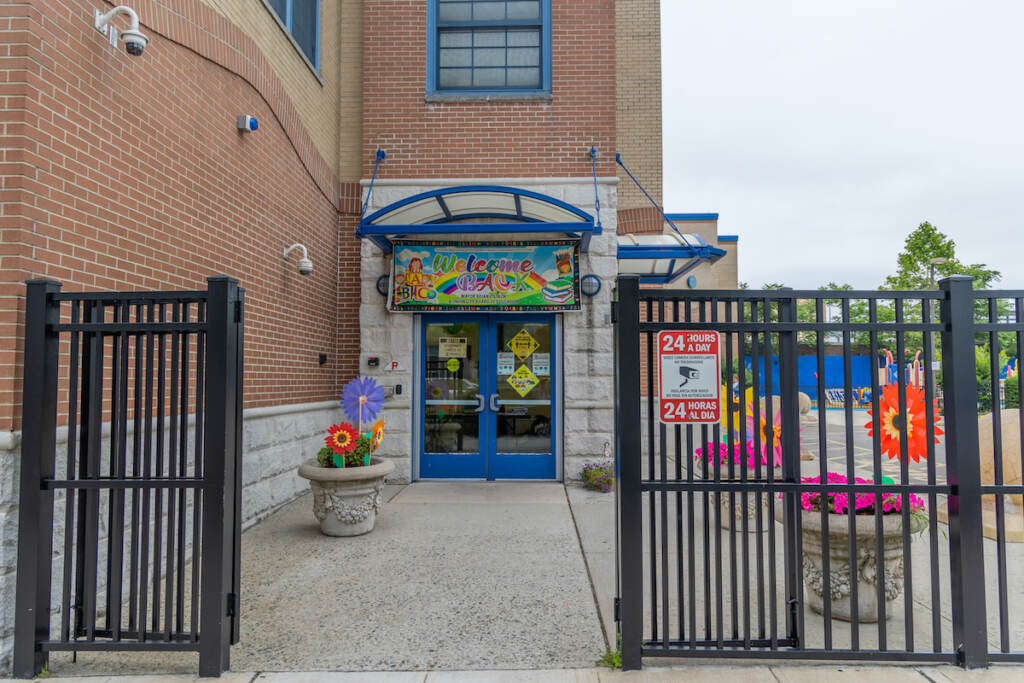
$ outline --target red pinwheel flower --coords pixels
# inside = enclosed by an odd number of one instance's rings
[[[899,394],[898,385],[891,384],[884,387],[879,398],[879,415],[881,422],[879,433],[881,450],[891,459],[901,459],[900,439],[902,433],[906,433],[907,445],[907,455],[917,463],[922,458],[927,458],[927,441],[926,404],[923,388],[909,384],[905,388],[906,401],[905,424],[900,414],[898,398]],[[935,443],[939,443],[938,436],[944,433],[940,427],[937,406],[933,411]],[[879,418],[872,416],[872,421],[865,425],[869,436],[873,436],[873,431]],[[870,408],[868,414],[873,415]]]
[[[355,428],[346,422],[341,424],[333,425],[328,429],[328,435],[325,439],[326,445],[337,455],[344,455],[352,451],[358,443],[358,434]]]

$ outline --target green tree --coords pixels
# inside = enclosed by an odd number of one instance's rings
[[[929,222],[924,221],[906,237],[903,250],[897,257],[897,272],[887,277],[880,290],[931,290],[941,278],[956,275],[964,275],[972,277],[974,289],[988,289],[1001,278],[1001,273],[982,264],[966,264],[957,259],[955,242]],[[921,300],[905,299],[902,303],[904,322],[923,322]],[[908,332],[903,336],[908,357],[923,347],[923,334],[916,332]],[[880,300],[878,304],[878,318],[882,323],[895,321],[895,302]],[[980,299],[975,302],[975,315],[978,320],[988,320],[987,300]],[[895,351],[896,342],[895,335],[879,334],[879,342]],[[933,303],[930,318],[932,322],[937,322],[939,313],[938,305]],[[1009,336],[1000,335],[1000,346],[1005,349],[1012,341]],[[1008,309],[1004,302],[998,302],[998,315],[1005,315]],[[932,260],[945,259],[944,263],[932,265]],[[940,360],[940,351],[936,347],[935,360]],[[931,277],[934,268],[934,285]],[[979,336],[978,343],[983,343],[983,339]],[[934,346],[939,346],[937,338]]]
[[[935,279],[955,275],[966,275],[974,278],[974,289],[987,289],[1001,278],[1001,273],[982,264],[964,264],[957,259],[955,251],[955,242],[926,220],[907,236],[903,250],[897,257],[897,272],[887,277],[882,289],[899,290],[923,290],[933,288],[930,278],[931,270],[931,261],[936,258],[946,259],[945,263],[935,265]]]

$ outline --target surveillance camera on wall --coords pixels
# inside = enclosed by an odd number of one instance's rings
[[[308,258],[308,254],[305,246],[299,243],[297,243],[284,249],[284,258],[287,260],[290,253],[294,250],[299,249],[302,255],[298,262],[297,268],[300,274],[306,276],[311,275],[313,271],[313,266],[312,261]]]
[[[121,39],[124,43],[126,52],[132,56],[141,56],[145,48],[148,43],[148,39],[145,35],[138,31],[129,30],[121,33]]]
[[[133,57],[141,56],[148,42],[148,37],[139,31],[139,20],[135,11],[125,5],[120,5],[105,13],[96,10],[94,16],[94,26],[100,33],[110,37],[111,43],[114,45],[117,29],[109,24],[117,15],[122,14],[129,18],[129,28],[121,33],[120,38],[124,44],[126,52]]]

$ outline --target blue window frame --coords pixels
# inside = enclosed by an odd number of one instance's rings
[[[486,94],[549,93],[551,89],[551,0],[428,0],[427,27],[427,94]]]
[[[291,35],[298,47],[305,56],[314,69],[319,69],[320,27],[320,0],[266,0],[267,4],[274,10],[283,25]]]

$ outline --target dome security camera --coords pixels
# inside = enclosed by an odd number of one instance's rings
[[[121,39],[124,43],[127,54],[134,56],[141,56],[148,42],[148,38],[143,34],[136,30],[128,30],[121,33]]]
[[[289,255],[292,251],[297,249],[301,251],[301,257],[299,260],[297,265],[298,271],[301,275],[306,276],[311,275],[313,271],[313,263],[308,257],[307,248],[299,242],[291,246],[284,249],[284,257],[286,261]]]
[[[116,28],[110,25],[112,21],[117,15],[122,14],[129,18],[129,28],[121,33],[120,38],[123,42],[127,53],[131,56],[141,56],[148,42],[148,37],[139,31],[139,20],[136,12],[125,5],[120,5],[103,14],[99,9],[94,11],[94,26],[96,30],[106,36],[110,37],[112,46],[117,36]]]

